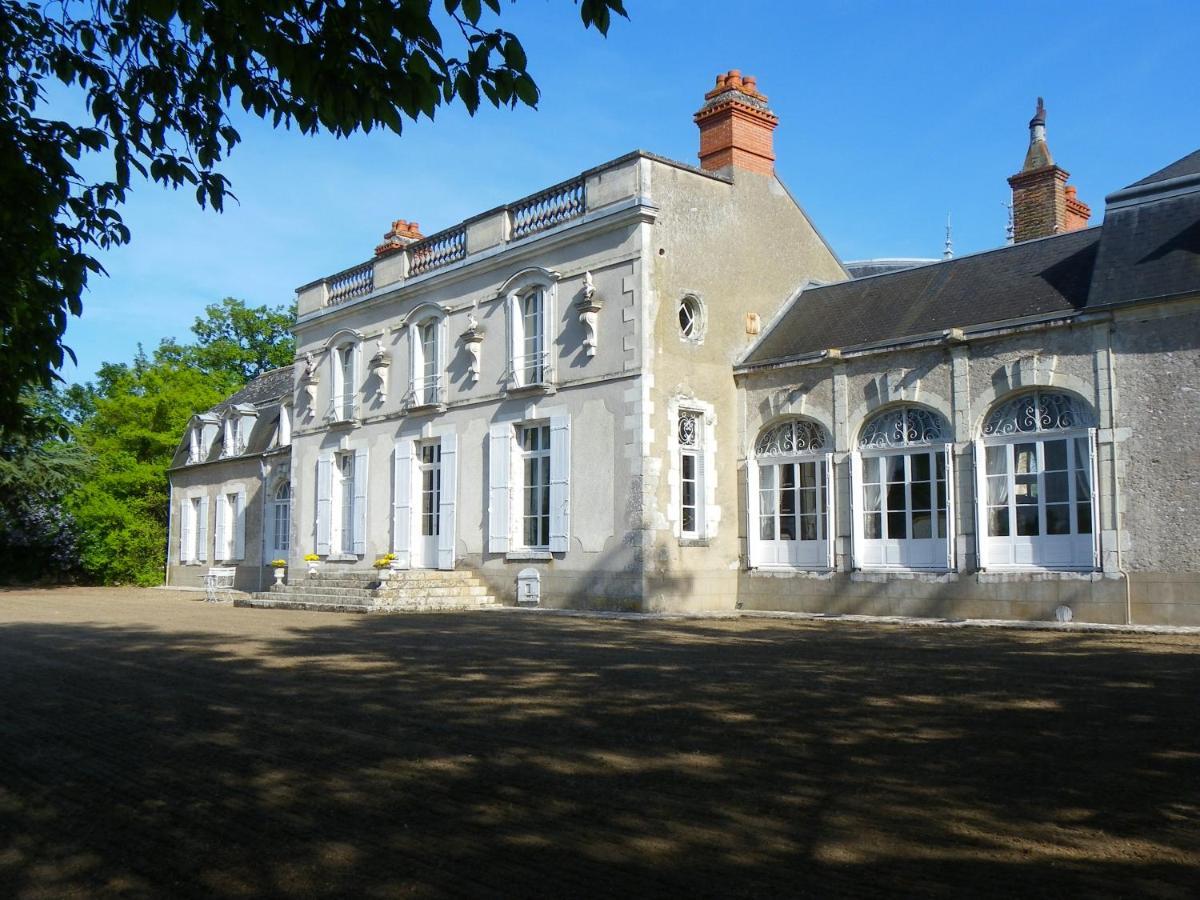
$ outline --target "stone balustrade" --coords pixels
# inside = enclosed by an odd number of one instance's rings
[[[515,202],[486,212],[421,240],[379,255],[369,261],[298,288],[298,312],[302,315],[364,297],[379,289],[432,273],[484,251],[525,239],[582,217],[598,209],[645,192],[639,170],[640,154],[631,154]]]

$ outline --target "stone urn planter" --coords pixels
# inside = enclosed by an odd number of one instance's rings
[[[275,567],[273,571],[275,580],[275,585],[280,586],[284,585],[284,580],[286,573],[286,567]]]

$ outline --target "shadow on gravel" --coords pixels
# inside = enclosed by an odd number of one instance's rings
[[[1199,644],[1148,638],[820,626],[572,620],[506,614],[336,619],[264,642],[247,610],[248,644],[231,647],[218,635],[100,627],[23,625],[0,628],[0,834],[0,896],[437,896],[1093,896],[1185,897],[1196,889],[1200,848]]]

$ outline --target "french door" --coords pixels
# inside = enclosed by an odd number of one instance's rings
[[[420,501],[419,514],[420,532],[416,543],[413,565],[423,568],[436,568],[438,564],[439,537],[441,533],[442,457],[441,441],[420,443],[418,468],[420,489]]]

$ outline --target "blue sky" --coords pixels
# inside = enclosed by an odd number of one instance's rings
[[[426,235],[638,147],[694,164],[699,141],[691,117],[718,73],[734,68],[755,76],[781,121],[775,137],[778,173],[843,259],[941,255],[946,215],[952,213],[956,253],[986,249],[1003,243],[1008,176],[1020,168],[1037,95],[1046,97],[1049,145],[1099,222],[1105,195],[1200,147],[1200,83],[1194,66],[1200,7],[1196,2],[985,3],[981,2],[711,2],[707,0],[625,0],[632,19],[615,21],[607,40],[581,28],[575,4],[562,0],[520,0],[504,7],[502,23],[521,37],[543,95],[538,110],[483,110],[473,119],[455,108],[408,128],[402,136],[380,133],[343,140],[308,138],[238,116],[243,141],[223,168],[240,200],[221,214],[199,210],[191,194],[138,184],[124,212],[134,242],[102,257],[110,277],[95,278],[66,337],[80,361],[62,372],[69,381],[90,379],[100,362],[129,360],[140,342],[151,348],[164,336],[188,337],[189,326],[205,305],[228,295],[271,305],[289,302],[296,286],[366,259],[394,218],[416,219]],[[51,112],[69,117],[76,105],[56,94]]]

